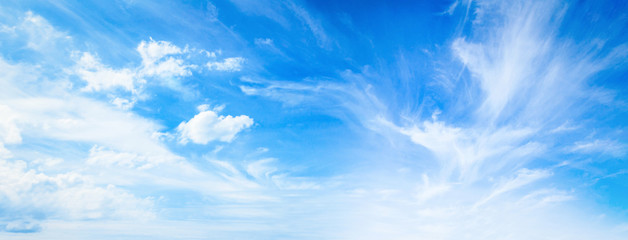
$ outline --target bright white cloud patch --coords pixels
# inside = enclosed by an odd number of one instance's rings
[[[231,142],[240,131],[250,127],[253,123],[253,119],[245,115],[242,115],[234,117],[230,115],[225,116],[219,115],[215,112],[204,107],[199,107],[202,111],[186,122],[183,122],[176,128],[180,135],[180,142],[185,144],[189,141],[199,144],[206,144],[209,142],[217,140],[224,142]]]
[[[96,57],[91,54],[86,52],[80,58],[77,62],[76,73],[80,78],[87,82],[87,85],[81,90],[90,92],[93,91],[109,90],[115,88],[121,88],[127,91],[131,91],[134,90],[134,85],[136,73],[129,69],[125,69],[115,70],[104,65]]]
[[[146,65],[151,65],[153,64],[167,55],[178,54],[182,53],[181,49],[169,42],[163,41],[155,41],[151,38],[149,42],[143,41],[138,45],[137,50],[140,55],[141,55],[143,64]]]
[[[178,55],[186,52],[169,42],[163,41],[155,41],[152,39],[148,42],[143,41],[138,45],[137,50],[142,58],[142,68],[140,72],[143,76],[156,76],[164,78],[184,76],[190,75],[192,71],[188,70],[193,66],[185,64],[183,60],[174,57],[171,55]]]
[[[28,164],[23,161],[8,161],[0,158],[0,174],[4,177],[0,178],[0,193],[3,197],[0,202],[5,209],[11,209],[9,214],[18,219],[36,216],[12,215],[27,208],[34,215],[41,214],[51,217],[58,217],[74,219],[130,218],[150,218],[154,217],[151,209],[153,204],[151,200],[138,198],[127,192],[111,185],[104,187],[100,187],[93,184],[90,178],[75,172],[69,172],[61,174],[49,175],[28,168]]]
[[[227,58],[222,61],[209,62],[205,65],[211,70],[222,71],[233,72],[240,71],[242,68],[242,64],[244,63],[245,59],[241,57],[234,57],[230,58]]]
[[[87,92],[106,91],[120,89],[136,94],[140,94],[143,87],[152,80],[157,80],[155,83],[167,86],[179,91],[181,87],[178,79],[192,75],[192,71],[199,69],[195,64],[188,62],[190,52],[187,48],[182,50],[181,48],[167,41],[156,41],[150,38],[150,41],[141,41],[136,49],[142,59],[141,65],[134,67],[130,67],[115,69],[104,64],[97,57],[90,53],[86,52],[81,55],[76,62],[76,65],[72,71],[88,84],[82,90]],[[228,58],[221,62],[211,62],[206,64],[210,69],[220,71],[239,71],[245,59],[238,57]],[[123,109],[129,109],[135,102],[124,102],[123,98],[117,97],[113,97],[112,103]],[[210,58],[215,58],[216,52],[209,52],[203,49],[194,51]]]

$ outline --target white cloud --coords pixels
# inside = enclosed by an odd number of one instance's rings
[[[242,65],[245,61],[245,59],[241,57],[230,57],[232,58],[228,58],[224,59],[221,63],[220,61],[209,62],[205,65],[211,70],[221,71],[234,72],[239,71],[242,69]]]
[[[199,69],[197,65],[188,62],[190,51],[203,54],[210,58],[216,58],[216,52],[209,52],[205,50],[188,50],[188,48],[183,49],[167,41],[156,41],[151,38],[150,41],[141,41],[136,50],[140,54],[142,61],[141,66],[115,69],[102,64],[98,58],[92,54],[86,52],[81,55],[76,62],[76,66],[71,71],[88,84],[81,90],[86,92],[101,91],[106,91],[120,89],[133,93],[135,99],[141,92],[145,85],[153,82],[177,90],[183,90],[183,89],[178,79],[192,75],[192,71]],[[219,71],[235,72],[241,70],[245,59],[241,57],[226,58],[222,61],[213,61],[205,63],[209,70]],[[125,102],[121,96],[113,96],[112,103],[122,109],[129,109],[133,106],[135,102]],[[146,81],[151,79],[157,81]]]
[[[77,62],[77,65],[75,71],[77,75],[87,82],[87,85],[81,91],[89,91],[87,92],[96,91],[109,90],[115,88],[121,88],[128,91],[134,91],[134,84],[136,76],[136,73],[129,69],[125,69],[115,70],[103,65],[98,58],[85,51]]]
[[[313,18],[307,10],[291,1],[284,2],[288,9],[308,28],[315,38],[319,47],[325,48],[329,48],[329,38],[325,32],[319,19]]]
[[[514,178],[505,181],[497,186],[491,193],[491,194],[477,204],[476,206],[484,204],[490,200],[504,193],[514,190],[518,188],[526,185],[543,178],[549,177],[551,174],[551,172],[544,170],[530,170],[525,168],[519,170]]]
[[[73,172],[69,172],[52,176],[28,168],[25,161],[9,161],[0,159],[0,173],[3,177],[0,181],[0,194],[4,197],[0,200],[0,204],[6,209],[11,209],[14,218],[18,219],[30,216],[16,213],[26,209],[33,214],[43,214],[48,217],[58,217],[70,219],[132,218],[140,219],[154,217],[152,210],[153,200],[138,198],[131,194],[112,185],[102,187],[94,185],[89,177]]]
[[[239,132],[249,127],[253,124],[253,119],[245,115],[242,115],[234,117],[230,115],[226,116],[219,116],[216,112],[206,109],[200,112],[187,122],[183,122],[176,128],[180,135],[180,142],[184,144],[191,140],[193,143],[204,144],[216,140],[224,142],[231,142]]]
[[[156,41],[150,38],[150,41],[141,41],[136,50],[142,58],[142,62],[140,66],[114,69],[101,63],[99,59],[89,52],[82,53],[81,57],[76,61],[76,66],[72,71],[84,81],[87,82],[87,86],[82,89],[84,91],[105,91],[120,88],[136,95],[140,94],[145,84],[149,83],[146,79],[152,78],[156,80],[156,83],[170,87],[176,90],[180,90],[180,85],[177,81],[178,78],[191,76],[193,70],[197,69],[196,65],[189,63],[184,60],[189,53],[187,48],[183,50],[177,46],[167,41]],[[215,69],[222,71],[238,71],[243,60],[240,58],[229,58],[222,62],[216,63]],[[118,101],[119,97],[114,97],[114,104],[126,109],[130,108],[134,104],[128,104]],[[208,52],[204,50],[199,50],[198,53],[205,53],[209,56],[215,52]]]
[[[581,141],[574,143],[574,145],[568,149],[570,152],[586,154],[592,154],[596,153],[609,155],[613,157],[620,157],[625,156],[628,151],[628,145],[617,142],[617,141],[597,139],[593,141]]]
[[[145,155],[129,152],[119,152],[111,150],[101,146],[93,146],[89,152],[89,156],[86,163],[108,167],[111,166],[116,166],[130,168],[147,169],[163,163],[171,162],[175,159],[171,157],[158,155]]]
[[[551,125],[551,120],[562,120],[555,116],[574,116],[580,109],[576,107],[569,107],[579,98],[587,98],[581,94],[587,89],[586,83],[592,75],[613,64],[626,52],[623,46],[618,46],[607,54],[602,54],[597,44],[587,42],[579,44],[563,40],[556,36],[563,20],[565,7],[560,1],[545,1],[541,2],[519,1],[512,3],[487,1],[479,3],[476,11],[484,12],[483,17],[490,17],[493,21],[485,22],[477,15],[474,24],[476,34],[486,37],[475,39],[459,38],[453,41],[452,50],[469,71],[485,96],[476,114],[487,123],[498,123],[503,120],[515,118],[521,124],[543,123]]]
[[[443,11],[442,14],[452,15],[460,3],[460,0],[454,0],[449,6],[447,9],[448,10]]]
[[[0,118],[0,142],[7,143],[20,143],[22,140],[19,129],[16,124],[16,121],[19,117],[19,115],[9,107],[5,105],[0,105],[0,115],[3,118]]]
[[[283,15],[283,7],[281,2],[272,1],[268,0],[231,0],[231,2],[243,12],[250,14],[263,16],[269,18],[285,27],[289,26],[289,21]]]
[[[162,61],[155,65],[146,66],[141,72],[143,76],[158,76],[162,78],[167,78],[187,76],[191,75],[191,71],[189,70],[193,65],[185,65],[182,59],[177,59],[170,57],[163,61]]]
[[[254,177],[254,178],[259,179],[269,178],[271,174],[272,174],[277,171],[277,168],[273,166],[268,166],[273,162],[277,160],[272,158],[266,158],[268,159],[264,159],[253,162],[247,165],[246,170],[247,174]]]
[[[27,45],[30,48],[37,51],[48,51],[55,47],[55,43],[59,40],[66,40],[71,38],[64,33],[57,30],[46,20],[40,16],[32,13],[31,11],[27,11],[23,20],[18,26],[12,29],[24,32],[28,36]]]
[[[81,97],[68,97],[64,99],[38,97],[40,98],[25,98],[0,101],[18,110],[20,118],[16,120],[23,127],[19,129],[23,134],[39,138],[72,141],[89,142],[120,150],[141,153],[149,153],[162,154],[166,156],[175,157],[161,143],[150,136],[161,129],[159,125],[133,114],[115,109],[111,105]]]
[[[523,163],[525,159],[540,154],[534,150],[544,150],[540,147],[526,144],[526,139],[534,133],[534,129],[511,129],[507,128],[486,130],[478,129],[466,129],[451,127],[437,121],[424,121],[422,126],[414,126],[406,128],[399,128],[399,132],[410,137],[412,141],[429,149],[441,162],[441,177],[448,178],[454,176],[461,180],[474,181],[488,174],[505,170]],[[395,127],[390,123],[385,123],[386,125]],[[508,156],[514,154],[514,158]]]
[[[242,11],[249,14],[264,16],[276,22],[286,28],[290,27],[290,18],[296,18],[313,36],[316,40],[319,47],[324,48],[330,47],[330,41],[322,25],[320,20],[312,16],[312,15],[308,10],[292,1],[288,1],[278,2],[266,0],[231,0],[232,3]]]
[[[29,237],[47,239],[68,238],[67,232],[79,239],[120,234],[116,231],[109,231],[108,223],[118,224],[118,219],[144,228],[141,232],[129,230],[124,234],[145,237],[154,234],[155,225],[151,218],[168,218],[172,216],[206,216],[211,214],[212,219],[263,219],[274,218],[297,219],[306,208],[299,208],[299,201],[285,200],[296,198],[295,194],[315,187],[305,179],[289,177],[285,171],[281,175],[265,174],[262,168],[275,169],[272,161],[257,167],[261,179],[254,179],[246,173],[247,166],[238,165],[238,161],[208,159],[210,169],[200,168],[171,152],[159,138],[164,126],[127,110],[139,97],[134,95],[142,90],[144,77],[173,77],[185,75],[178,66],[189,66],[182,50],[171,44],[151,41],[138,48],[143,58],[142,65],[120,64],[128,67],[113,67],[103,63],[91,53],[82,53],[72,60],[67,53],[48,57],[67,61],[43,61],[32,64],[10,63],[0,57],[0,68],[4,71],[0,76],[0,170],[0,206],[4,214],[0,222],[0,238],[4,239]],[[232,141],[241,130],[251,127],[254,120],[247,116],[222,116],[218,113],[224,106],[209,107],[199,105],[199,114],[181,125],[181,136],[189,141]],[[253,232],[261,231],[258,224],[220,226],[229,237],[234,229],[243,230],[242,225]],[[68,70],[90,86],[78,91],[69,84],[73,79],[67,78]],[[262,227],[270,236],[275,234],[276,224],[272,221]],[[91,91],[106,91],[107,99],[92,98]],[[83,230],[86,224],[93,227],[90,232],[79,236],[73,234]],[[178,200],[180,192],[189,193],[192,199]],[[114,90],[131,91],[133,95],[118,96]],[[12,232],[35,232],[40,230],[44,232],[26,236]],[[58,231],[59,223],[72,223],[63,231]],[[188,200],[202,203],[189,209]],[[211,199],[212,206],[206,206],[207,199]],[[281,192],[276,189],[289,189],[291,192]],[[303,209],[296,213],[285,206],[291,209]],[[5,152],[15,157],[7,158]]]
[[[17,121],[20,117],[18,113],[14,111],[8,106],[0,104],[0,116],[3,116],[0,119],[0,158],[8,158],[12,157],[11,151],[6,148],[4,144],[18,144],[22,142],[22,138],[20,129],[17,125]]]
[[[144,66],[149,66],[153,65],[158,61],[164,57],[168,55],[178,54],[182,53],[181,49],[169,42],[163,41],[155,41],[151,38],[149,42],[141,41],[136,50],[142,58],[142,62]]]
[[[128,110],[132,108],[135,104],[135,99],[131,100],[118,97],[113,97],[113,98],[110,102],[114,105],[120,109],[124,110]]]
[[[279,82],[242,78],[241,91],[248,95],[256,95],[283,102],[288,106],[303,106],[336,116],[349,115],[365,127],[379,134],[371,146],[378,146],[373,162],[363,161],[383,170],[365,167],[353,173],[358,176],[346,185],[358,185],[360,190],[335,199],[347,200],[340,205],[348,207],[348,228],[337,238],[348,239],[578,239],[600,238],[620,239],[624,235],[608,232],[616,222],[598,222],[591,224],[589,213],[581,211],[576,193],[544,185],[540,180],[549,179],[556,180],[551,165],[556,163],[543,158],[556,139],[540,131],[550,126],[557,126],[569,119],[563,111],[570,111],[587,78],[607,65],[604,60],[595,61],[587,54],[573,54],[582,51],[581,47],[558,41],[554,34],[563,9],[559,1],[476,2],[464,1],[466,6],[485,8],[494,7],[501,16],[498,21],[480,24],[473,31],[478,40],[458,38],[452,46],[455,54],[465,65],[475,81],[461,91],[475,91],[476,86],[484,96],[470,107],[478,106],[470,116],[446,113],[444,119],[457,119],[454,123],[436,119],[420,120],[421,112],[409,112],[406,116],[393,111],[400,103],[393,100],[382,104],[373,93],[389,86],[379,78],[369,79],[368,69],[359,74],[344,74],[342,79],[352,84],[316,82],[310,84],[307,79]],[[252,165],[250,176],[263,176],[274,169]],[[391,169],[397,170],[399,165],[406,167],[413,173],[424,173],[422,183],[417,174],[391,173]],[[579,151],[586,151],[596,145],[584,142],[573,148]],[[384,101],[391,96],[379,95]],[[449,106],[445,111],[459,110]],[[410,98],[411,104],[415,104],[416,98]],[[418,151],[417,144],[425,148]],[[374,84],[372,92],[368,83]],[[365,168],[372,172],[361,172]]]
[[[172,57],[171,55],[179,55],[186,52],[181,50],[180,48],[167,41],[155,41],[152,39],[148,42],[143,41],[138,45],[137,50],[140,54],[142,58],[142,68],[139,72],[141,76],[155,76],[163,78],[182,77],[191,75],[190,69],[194,67],[193,65],[185,64],[183,60]]]
[[[259,46],[265,46],[263,45],[269,46],[273,46],[273,40],[269,38],[256,38],[254,41],[255,44]]]

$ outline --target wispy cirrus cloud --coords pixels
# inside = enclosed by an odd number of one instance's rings
[[[420,114],[410,112],[398,116],[384,106],[400,104],[378,94],[387,93],[378,89],[388,87],[371,70],[338,76],[340,80],[333,83],[303,81],[299,82],[252,81],[244,79],[241,89],[245,94],[262,96],[286,103],[285,107],[306,106],[344,120],[353,119],[363,128],[380,134],[390,141],[391,153],[378,161],[394,162],[394,151],[410,153],[425,149],[421,157],[399,160],[420,162],[423,167],[406,167],[395,170],[399,175],[392,179],[386,173],[379,177],[371,172],[369,181],[363,181],[352,196],[358,209],[373,209],[362,213],[359,226],[370,226],[369,234],[348,236],[375,239],[384,237],[402,239],[417,237],[444,239],[470,238],[462,233],[471,231],[480,238],[501,236],[522,229],[513,239],[520,239],[567,235],[580,239],[600,235],[613,238],[622,234],[608,233],[600,224],[571,234],[540,226],[553,224],[538,218],[544,216],[572,226],[585,226],[585,221],[571,220],[560,216],[585,214],[573,210],[578,205],[577,194],[550,184],[563,176],[556,176],[555,171],[564,171],[565,165],[557,164],[563,160],[553,158],[564,151],[560,148],[554,148],[555,144],[565,144],[557,134],[563,134],[563,130],[551,131],[577,119],[586,108],[577,106],[589,100],[588,92],[597,91],[588,85],[596,73],[613,67],[622,62],[624,45],[609,46],[604,50],[588,44],[569,41],[558,36],[568,5],[559,1],[539,2],[520,1],[505,3],[489,1],[480,1],[456,7],[469,7],[476,10],[471,22],[472,35],[452,39],[450,48],[455,58],[463,64],[467,72],[452,77],[469,79],[470,85],[458,86],[471,96],[465,106],[471,108],[463,120],[452,121],[450,109],[433,109],[432,119],[417,118]],[[571,148],[572,152],[603,151],[583,141]],[[499,223],[506,218],[514,224],[507,226]],[[453,79],[451,84],[467,84],[467,82]],[[447,223],[453,219],[466,219],[459,223]],[[411,141],[415,145],[405,145],[404,139]],[[499,214],[503,211],[511,213],[507,216]],[[408,183],[396,185],[385,182]],[[524,211],[536,212],[531,216]],[[510,229],[505,232],[496,229]]]
[[[597,139],[592,141],[579,141],[574,143],[574,145],[569,148],[568,147],[568,151],[576,153],[585,154],[596,154],[609,155],[613,157],[618,158],[625,156],[628,151],[628,145],[616,141],[610,140],[605,140]]]

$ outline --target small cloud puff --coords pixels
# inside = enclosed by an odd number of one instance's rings
[[[217,61],[213,62],[209,62],[207,63],[207,67],[211,70],[222,71],[233,72],[240,71],[242,68],[242,64],[244,63],[245,59],[241,57],[230,57],[232,58],[227,58],[225,59],[221,62]]]
[[[178,59],[171,56],[167,57],[168,55],[181,54],[186,52],[186,50],[182,50],[178,47],[169,42],[163,41],[155,41],[151,38],[149,42],[142,41],[137,47],[137,51],[142,58],[142,63],[143,67],[140,73],[146,76],[157,76],[165,78],[172,77],[187,76],[191,75],[190,69],[195,66],[184,64],[183,59]]]
[[[168,55],[177,54],[182,53],[182,50],[178,47],[174,45],[169,42],[163,41],[155,41],[151,38],[149,42],[141,41],[137,48],[138,53],[141,55],[142,59],[144,65],[149,65],[154,63],[160,59]]]
[[[269,38],[256,38],[254,41],[256,45],[260,46],[265,45],[267,45],[272,46],[273,44],[273,40]]]
[[[242,115],[234,117],[230,115],[225,116],[219,115],[214,111],[210,110],[209,109],[208,105],[202,105],[197,108],[201,111],[187,122],[183,122],[176,128],[180,136],[180,143],[185,144],[189,141],[199,144],[205,144],[216,140],[224,142],[231,142],[240,131],[250,127],[253,123],[253,119],[246,115]]]

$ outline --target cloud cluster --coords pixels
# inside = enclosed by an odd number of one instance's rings
[[[63,61],[42,62],[43,66],[24,63],[12,63],[0,56],[0,65],[4,72],[0,79],[0,171],[0,209],[8,215],[0,220],[0,231],[22,233],[42,231],[41,225],[51,218],[69,221],[120,219],[147,220],[157,217],[154,207],[157,203],[155,197],[134,195],[129,189],[139,184],[159,185],[163,188],[180,189],[218,196],[225,192],[235,197],[248,198],[230,191],[239,192],[247,188],[247,184],[200,171],[172,152],[156,136],[164,127],[151,120],[130,112],[118,109],[104,101],[81,94],[87,92],[115,92],[120,90],[125,92],[138,93],[148,77],[171,78],[190,76],[193,65],[185,63],[181,55],[189,51],[163,41],[141,42],[136,50],[142,58],[142,64],[135,68],[115,68],[107,66],[95,55],[90,53],[75,53],[53,57],[64,59],[75,58],[74,67],[68,68]],[[247,116],[216,116],[214,122],[208,123],[209,118],[201,116],[189,122],[186,132],[192,141],[203,141],[207,136],[198,135],[204,133],[215,134],[209,137],[222,141],[232,141],[240,130],[250,127],[254,121]],[[44,19],[29,12],[24,21],[39,23],[34,26],[55,30]],[[66,74],[76,75],[87,84],[78,90],[65,78]],[[126,99],[116,97],[111,102],[121,106],[132,104]],[[19,24],[12,31],[19,32],[25,30]],[[37,48],[46,57],[45,49]],[[68,45],[63,48],[73,48]]]
[[[193,72],[197,72],[201,70],[197,63],[189,62],[191,55],[203,55],[211,59],[204,64],[207,70],[223,72],[236,72],[241,70],[246,59],[242,57],[231,57],[218,61],[214,59],[222,52],[211,52],[204,50],[191,49],[187,47],[183,49],[167,41],[156,41],[151,38],[149,41],[141,41],[135,50],[140,56],[142,60],[140,65],[136,67],[128,67],[116,69],[103,64],[97,56],[88,52],[79,53],[75,65],[71,71],[87,84],[81,90],[87,92],[99,92],[118,93],[113,95],[111,102],[122,109],[131,109],[138,98],[145,98],[143,91],[147,84],[155,84],[182,91],[182,78],[191,76]],[[124,93],[132,93],[126,97]],[[114,90],[123,90],[122,93]]]

